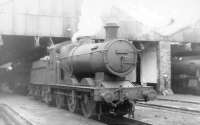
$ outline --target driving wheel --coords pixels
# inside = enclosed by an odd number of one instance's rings
[[[76,94],[74,90],[72,90],[67,99],[67,105],[70,112],[76,112],[78,103],[77,104]]]
[[[96,102],[91,98],[90,98],[88,94],[84,94],[86,95],[83,95],[83,98],[81,102],[81,109],[84,116],[84,117],[88,118],[92,116],[95,112]]]

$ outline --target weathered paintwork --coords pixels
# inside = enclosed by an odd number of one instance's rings
[[[79,46],[75,46],[69,53],[69,55],[62,55],[61,60],[60,58],[60,63],[63,63],[64,65],[68,64],[67,65],[72,68],[74,74],[78,75],[83,74],[94,74],[97,72],[104,72],[118,76],[123,77],[130,73],[135,67],[137,58],[137,51],[135,47],[127,41],[125,40],[111,40],[113,41],[109,41],[102,43],[94,43],[86,44]],[[65,53],[67,47],[68,49],[69,47],[64,46],[63,49],[61,47],[61,53]],[[72,45],[67,45],[70,46]]]

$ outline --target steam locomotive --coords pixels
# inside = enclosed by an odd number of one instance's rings
[[[60,108],[67,107],[69,111],[74,112],[81,111],[84,116],[88,118],[95,115],[99,117],[103,115],[110,114],[117,116],[122,116],[127,114],[133,117],[134,113],[135,103],[138,101],[148,101],[154,99],[156,95],[156,93],[152,87],[139,85],[126,79],[126,76],[131,73],[136,66],[137,60],[137,56],[138,50],[129,41],[121,39],[116,39],[116,37],[118,26],[111,23],[106,25],[106,40],[98,43],[91,42],[87,39],[83,39],[79,41],[79,44],[67,43],[62,43],[49,48],[49,56],[48,56],[33,63],[31,73],[31,83],[29,87],[29,94],[38,98],[39,98],[48,104],[53,104]]]

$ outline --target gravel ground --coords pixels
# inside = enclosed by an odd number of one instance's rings
[[[154,125],[200,125],[200,115],[193,115],[179,112],[171,111],[162,110],[150,108],[137,106],[136,109],[136,119],[141,121],[150,123]]]
[[[156,109],[145,107],[137,106],[136,109],[136,114],[138,114],[137,118],[152,124],[157,125],[200,125],[200,114],[192,114],[184,113],[179,111],[173,110],[175,111],[169,111],[161,109]],[[158,99],[153,101],[148,102],[145,104],[151,104],[165,106],[174,108],[178,108],[183,109],[196,111],[200,112],[200,96],[186,95],[171,95],[169,96],[158,96]],[[159,100],[159,99],[163,99],[161,100]]]
[[[157,109],[148,107],[136,106],[136,119],[145,122],[151,123],[154,125],[200,125],[200,114],[194,114],[184,113],[178,110],[168,110],[170,111],[160,108],[162,109]],[[199,104],[185,103],[177,101],[173,101],[156,100],[148,102],[145,104],[152,104],[164,106],[176,108],[178,108],[190,110],[200,111],[200,106]],[[197,103],[197,100],[193,100],[190,101],[196,101]]]
[[[103,125],[103,124],[93,120],[89,120],[83,117],[69,112],[65,110],[56,108],[54,107],[50,107],[45,104],[41,102],[37,101],[30,97],[15,95],[8,94],[4,94],[0,93],[0,104],[6,104],[18,113],[19,113],[21,117],[22,117],[34,125]],[[1,120],[0,118],[0,122],[5,122]]]
[[[8,125],[3,117],[3,115],[2,117],[0,113],[0,125]]]

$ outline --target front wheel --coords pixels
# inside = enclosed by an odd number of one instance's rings
[[[73,90],[69,93],[69,97],[67,98],[67,102],[68,110],[73,113],[77,111],[78,104],[78,100],[77,100],[75,91]]]
[[[84,117],[88,118],[92,117],[92,116],[95,112],[96,102],[92,99],[88,96],[90,95],[85,94],[84,96],[83,94],[83,98],[81,102],[81,109],[84,116]]]

